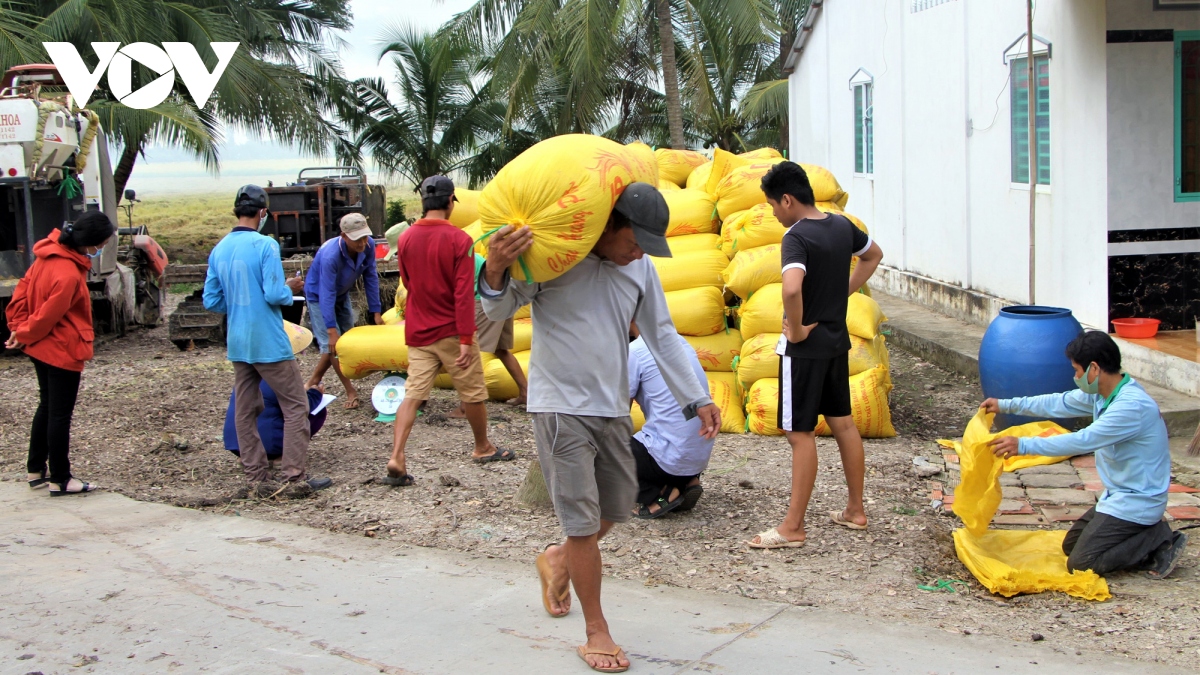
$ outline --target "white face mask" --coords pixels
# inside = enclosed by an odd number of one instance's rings
[[[260,219],[257,230],[261,232],[267,221],[268,216],[265,210],[263,215]]]

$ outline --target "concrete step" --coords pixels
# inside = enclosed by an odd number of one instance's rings
[[[985,328],[943,315],[931,309],[873,290],[872,295],[880,305],[888,319],[884,326],[891,344],[914,354],[931,363],[978,381],[978,355]],[[1131,370],[1132,374],[1158,403],[1170,436],[1191,438],[1200,424],[1200,398],[1166,388]],[[1124,356],[1127,344],[1122,340],[1121,348]],[[1148,358],[1139,351],[1138,361]],[[1161,368],[1160,359],[1155,361]]]

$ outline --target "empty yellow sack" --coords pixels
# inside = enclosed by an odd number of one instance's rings
[[[484,365],[484,378],[490,400],[505,401],[516,398],[519,394],[519,390],[515,381],[508,372],[503,363],[498,359],[493,359]],[[521,351],[513,353],[523,371],[528,374],[530,351]]]
[[[746,404],[747,428],[751,433],[766,436],[777,436],[784,434],[777,426],[778,414],[779,379],[775,377],[757,380],[747,393]]]
[[[736,295],[744,300],[748,298],[755,292],[767,284],[782,282],[781,245],[777,243],[739,251],[722,273],[725,286]]]
[[[720,235],[713,233],[705,233],[668,237],[667,243],[673,255],[679,255],[695,251],[714,250],[720,250]]]
[[[1067,572],[1067,556],[1062,553],[1062,544],[1066,531],[991,530],[980,536],[974,535],[964,528],[958,528],[953,534],[957,555],[960,560],[985,588],[992,592],[1006,597],[1049,591],[1057,591],[1086,600],[1103,601],[1111,598],[1106,580],[1091,571]]]
[[[693,347],[704,370],[708,372],[733,372],[733,362],[739,355],[742,348],[743,340],[740,332],[735,329],[730,329],[707,336],[685,336],[685,340]]]
[[[632,401],[630,414],[634,433],[635,433],[641,430],[645,423],[645,419],[644,414],[640,407],[636,401]]]
[[[761,333],[770,333],[779,334],[782,330],[783,312],[782,283],[767,284],[756,291],[747,301],[743,303],[739,312],[740,323],[739,327],[744,338],[748,340]]]
[[[744,159],[767,159],[782,158],[781,152],[771,147],[764,147],[758,149],[741,153],[738,156]]]
[[[692,189],[665,192],[663,196],[669,208],[669,221],[666,237],[719,232],[721,224],[717,218],[713,199],[705,191]]]
[[[725,320],[723,295],[720,289],[712,286],[674,291],[665,293],[668,308],[677,332],[686,336],[708,336],[724,330],[726,326]]]
[[[696,189],[705,190],[713,168],[713,161],[707,161],[694,169],[689,175],[684,187],[691,189]]]
[[[870,340],[879,335],[879,329],[882,322],[887,320],[877,302],[867,295],[859,293],[849,295],[847,311],[847,326],[849,334]]]
[[[720,432],[740,434],[745,432],[745,417],[741,404],[742,397],[733,373],[715,372],[706,372],[711,398],[719,409],[721,417]]]
[[[481,191],[472,190],[460,187],[455,187],[455,197],[459,200],[455,203],[449,219],[451,223],[460,228],[466,228],[479,219],[479,202]]]
[[[895,437],[896,433],[891,420],[888,396],[892,386],[889,373],[882,365],[849,377],[853,421],[862,438],[888,438]],[[817,435],[826,436],[833,435],[823,418],[819,416],[816,431]]]
[[[729,264],[729,260],[718,248],[679,254],[669,258],[650,258],[657,271],[663,288],[665,292],[708,286],[719,288],[723,287],[722,273]]]
[[[404,322],[393,325],[374,326],[368,325],[355,327],[340,337],[336,347],[339,362],[343,375],[350,379],[359,379],[372,372],[385,371],[408,371],[408,349],[406,344]]]
[[[504,225],[529,226],[533,233],[533,245],[510,270],[516,280],[526,280],[526,269],[534,282],[544,282],[554,279],[578,263],[592,248],[606,225],[614,203],[628,184],[639,181],[657,185],[657,162],[649,165],[638,153],[603,137],[581,134],[570,134],[550,138],[536,144],[508,163],[483,190],[478,205],[484,233]]]
[[[675,191],[681,190],[682,187],[668,180],[660,179],[657,186],[660,192]]]
[[[685,186],[690,176],[696,168],[709,162],[708,158],[699,152],[688,150],[677,150],[666,148],[659,148],[655,153],[658,165],[660,182],[667,181],[679,186]]]
[[[658,161],[654,150],[644,142],[636,141],[625,146],[634,156],[638,165],[636,169],[643,177],[638,179],[653,186],[658,186],[660,179]]]
[[[851,348],[848,354],[849,374],[852,376],[882,365],[890,383],[890,374],[888,370],[890,366],[884,335],[880,335],[870,340],[850,335]]]
[[[521,352],[531,350],[533,328],[531,319],[525,318],[523,319],[514,319],[513,330],[513,341],[514,345],[511,351],[516,352]]]
[[[744,211],[727,217],[721,229],[722,249],[731,259],[738,252],[768,245],[781,243],[787,228],[775,218],[769,205],[764,203],[756,205]]]
[[[779,378],[779,357],[775,351],[781,334],[777,332],[771,333],[767,332],[757,335],[744,342],[741,349],[736,368],[739,384],[744,391],[748,391],[758,380],[770,378]]]
[[[1071,458],[1070,456],[1017,455],[1005,459],[1003,465],[1003,472],[1011,472],[1036,466],[1048,465],[1062,462]],[[1052,422],[1044,421],[1035,424],[1046,425],[1045,430],[1037,434],[1040,438],[1069,433],[1066,429]],[[947,439],[937,439],[938,445],[956,454],[962,454],[963,447],[961,442]]]

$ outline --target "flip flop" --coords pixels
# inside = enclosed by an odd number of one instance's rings
[[[569,606],[567,611],[562,614],[554,614],[551,607],[548,596],[549,585],[553,572],[543,551],[535,560],[535,565],[537,569],[541,586],[541,595],[543,604],[545,609],[550,616],[554,618],[561,618],[565,616],[569,613]],[[570,598],[570,590],[569,585],[557,599],[560,603]],[[549,544],[546,549],[553,545]]]
[[[759,543],[754,543],[751,539],[745,542],[750,548],[757,549],[768,549],[797,548],[801,547],[805,544],[805,540],[797,541],[792,541],[787,539],[778,532],[776,527],[758,534]]]
[[[676,510],[681,511],[689,511],[694,508],[703,493],[703,488],[698,484],[686,488],[682,496],[683,502]]]
[[[594,671],[605,673],[619,673],[627,671],[630,666],[617,666],[606,668],[593,666],[587,661],[586,656],[591,655],[603,655],[612,657],[619,660],[624,655],[623,648],[617,647],[611,651],[598,650],[594,649],[588,650],[584,644],[577,647],[577,652],[581,659]]]
[[[346,401],[342,406],[344,410],[349,410],[358,409],[360,405],[359,399],[355,398],[351,398]]]
[[[832,521],[837,524],[853,530],[864,530],[868,529],[868,525],[861,525],[849,520],[845,520],[842,516],[842,511],[830,511],[829,514]]]
[[[402,487],[414,485],[415,481],[413,476],[407,473],[405,473],[398,476],[389,475],[379,480],[381,484],[394,487]]]
[[[499,461],[513,461],[516,457],[515,453],[508,449],[498,448],[494,454],[485,457],[471,458],[474,463],[482,464]]]
[[[450,419],[467,419],[466,413],[460,407],[454,409],[450,412],[446,414],[446,417]]]

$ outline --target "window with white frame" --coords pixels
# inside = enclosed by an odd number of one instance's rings
[[[859,69],[850,80],[850,85],[854,98],[855,152],[855,174],[874,175],[873,151],[874,147],[873,130],[873,76],[864,69]]]
[[[1022,35],[1005,51],[1005,60],[1010,72],[1011,170],[1011,182],[1015,184],[1030,184],[1030,165],[1035,167],[1036,184],[1050,186],[1050,112],[1049,79],[1050,44],[1035,35],[1033,40],[1034,80],[1032,86],[1029,80],[1029,54],[1026,36]],[[1031,94],[1034,98],[1035,110],[1034,143],[1030,144],[1029,102]]]

